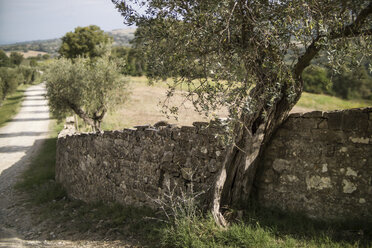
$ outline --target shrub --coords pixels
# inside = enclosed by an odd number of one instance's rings
[[[2,80],[2,99],[3,99],[9,94],[15,92],[18,86],[19,85],[23,82],[23,78],[22,74],[17,73],[16,69],[10,68],[0,68],[0,77]]]
[[[319,66],[312,65],[305,69],[302,75],[304,83],[304,91],[312,93],[323,94],[330,94],[332,93],[331,88],[332,83],[330,79],[328,78],[327,71],[326,69]]]

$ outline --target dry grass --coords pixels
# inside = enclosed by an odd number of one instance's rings
[[[126,102],[107,115],[103,123],[103,129],[108,130],[123,129],[121,128],[132,127],[138,125],[153,124],[161,120],[165,120],[172,124],[183,125],[190,125],[196,121],[207,121],[213,118],[213,115],[208,117],[201,115],[195,111],[191,102],[185,102],[179,90],[172,99],[171,106],[180,106],[179,112],[177,120],[173,118],[167,120],[167,116],[161,112],[162,108],[160,102],[163,102],[166,98],[167,86],[166,82],[160,82],[153,86],[148,85],[148,80],[144,77],[129,77],[130,85],[128,86],[130,93]],[[317,95],[304,92],[298,104],[292,109],[291,113],[300,112],[306,112],[314,110],[321,110],[325,111],[329,110],[351,108],[370,106],[372,105],[370,101],[347,101],[334,97],[323,95]],[[220,110],[217,114],[220,117],[227,117],[227,111]]]
[[[172,118],[168,119],[166,115],[162,113],[162,107],[160,103],[166,99],[166,87],[160,86],[149,86],[142,82],[132,81],[129,87],[130,93],[128,101],[122,105],[118,106],[115,111],[108,114],[103,123],[103,129],[107,130],[111,129],[120,129],[126,127],[132,127],[138,125],[153,124],[161,120],[167,121],[170,123],[180,125],[190,125],[195,121],[208,121],[209,118],[201,115],[195,111],[191,102],[184,102],[184,99],[179,91],[172,99],[171,105],[180,106],[179,110],[178,119]]]
[[[37,51],[30,50],[26,52],[20,51],[16,51],[21,54],[22,54],[24,58],[35,57],[36,57],[40,54],[41,56],[48,53],[45,52]],[[12,52],[6,52],[7,56],[10,56],[10,53]]]

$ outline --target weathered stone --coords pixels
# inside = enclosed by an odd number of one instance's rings
[[[281,159],[275,159],[273,162],[272,166],[275,171],[279,173],[282,173],[282,171],[287,169],[288,168],[290,164],[287,160]]]
[[[166,153],[165,151],[162,159],[162,162],[171,162],[173,159],[173,152],[169,151],[166,151]]]
[[[308,112],[303,114],[302,117],[307,118],[318,118],[323,117],[323,112],[321,111],[311,111],[313,112]]]
[[[67,130],[62,131],[71,135],[59,135],[57,146],[56,180],[62,184],[70,196],[88,202],[115,200],[122,204],[128,205],[156,207],[153,200],[172,190],[176,194],[187,191],[192,185],[196,192],[208,192],[199,199],[207,206],[216,175],[225,159],[226,145],[219,137],[223,137],[223,122],[210,125],[202,123],[189,127],[164,127],[157,130],[141,126],[136,129],[99,133],[72,134]],[[327,113],[315,112],[307,114],[291,115],[276,132],[263,155],[262,163],[255,184],[259,201],[262,205],[276,207],[286,211],[302,212],[314,218],[357,218],[361,216],[366,219],[372,220],[372,178],[372,108],[367,108]]]
[[[347,166],[346,175],[347,176],[357,177],[358,176],[356,170],[355,172],[352,168],[348,167]]]
[[[326,119],[322,119],[318,124],[318,128],[321,129],[328,129],[328,121]]]
[[[328,127],[332,130],[340,130],[342,127],[343,116],[341,112],[332,112],[328,113],[324,113],[324,117],[328,119]]]
[[[311,176],[310,177],[306,177],[306,182],[307,188],[308,190],[315,189],[320,190],[333,187],[332,186],[330,177],[329,177]]]
[[[358,188],[353,183],[345,179],[343,179],[343,192],[347,194],[349,194],[355,191]]]
[[[355,143],[364,144],[369,144],[370,139],[367,137],[351,137],[349,138],[351,142]]]

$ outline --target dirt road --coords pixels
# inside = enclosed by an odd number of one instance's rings
[[[13,187],[24,169],[29,165],[32,159],[37,153],[43,142],[48,137],[49,115],[49,111],[45,97],[45,84],[32,86],[26,91],[26,95],[20,111],[6,126],[0,129],[0,248],[41,247],[83,247],[87,248],[110,247],[140,247],[131,242],[120,240],[107,240],[104,234],[111,230],[103,230],[98,234],[86,232],[80,232],[79,227],[79,223],[58,223],[53,220],[42,217],[42,213],[45,209],[41,206],[37,206],[33,205],[28,202],[29,196],[25,193],[17,191]]]
[[[19,175],[30,162],[31,158],[35,155],[43,141],[48,136],[49,116],[49,110],[45,96],[45,85],[41,84],[29,87],[25,93],[25,98],[19,113],[4,127],[0,129],[0,247],[22,247],[22,241],[18,237],[18,233],[14,230],[5,226],[5,218],[9,215],[8,211],[14,202],[15,193],[13,187]]]

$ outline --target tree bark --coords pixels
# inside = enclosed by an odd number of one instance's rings
[[[258,84],[250,95],[256,100],[262,99],[257,103],[258,107],[256,113],[253,114],[243,113],[241,117],[242,125],[236,125],[234,132],[235,134],[235,143],[228,150],[222,167],[217,177],[213,194],[212,209],[212,214],[217,224],[225,227],[227,223],[220,211],[221,207],[239,207],[248,201],[256,173],[259,164],[260,156],[265,146],[278,126],[287,118],[289,112],[301,96],[302,88],[302,83],[298,81],[298,88],[296,97],[293,102],[288,102],[285,87],[282,88],[282,96],[271,107],[267,108],[264,96],[264,88],[262,84]],[[267,114],[267,118],[261,117],[264,110]]]
[[[269,101],[265,97],[264,90],[267,86],[267,82],[258,82],[255,88],[251,91],[250,96],[258,104],[255,113],[249,114],[243,112],[241,118],[242,126],[237,125],[234,130],[235,136],[235,144],[228,149],[224,162],[216,180],[213,195],[211,211],[216,223],[221,226],[226,226],[227,223],[221,212],[221,206],[237,206],[248,201],[262,152],[265,146],[269,141],[272,135],[288,116],[289,112],[299,99],[302,93],[303,87],[301,75],[305,68],[310,65],[311,60],[317,55],[322,48],[319,42],[325,35],[318,35],[306,49],[304,54],[299,58],[292,71],[292,77],[295,81],[294,89],[295,91],[295,97],[290,103],[287,93],[287,86],[283,85],[280,91],[281,97],[274,102],[270,107],[265,106]],[[333,40],[341,38],[346,38],[355,37],[359,35],[372,35],[371,29],[362,30],[361,28],[372,13],[372,2],[362,10],[353,22],[343,28],[334,30],[330,32],[328,38]],[[261,115],[266,112],[266,119]]]
[[[93,117],[90,117],[86,112],[76,105],[68,101],[67,102],[68,106],[81,118],[83,119],[85,123],[89,124],[93,129],[95,131],[101,131],[101,124],[102,120],[106,113],[106,108],[103,107],[103,106],[97,111],[93,114]],[[99,114],[97,113],[102,112]]]

